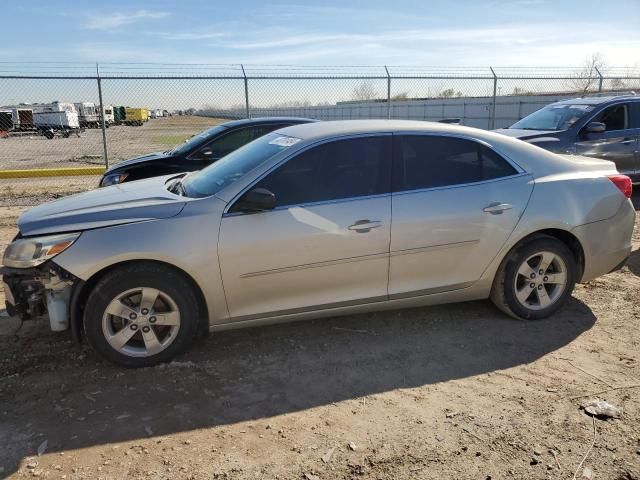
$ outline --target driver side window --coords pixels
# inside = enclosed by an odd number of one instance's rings
[[[276,206],[280,207],[360,197],[386,193],[390,192],[391,166],[391,136],[387,135],[337,140],[310,148],[287,162],[259,182],[256,186],[266,189],[275,194]]]
[[[252,128],[245,128],[231,131],[213,140],[199,149],[194,156],[197,159],[210,159],[212,160],[221,158],[234,151],[253,140],[253,135]]]

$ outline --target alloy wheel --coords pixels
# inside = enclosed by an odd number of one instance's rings
[[[176,302],[166,293],[157,289],[146,287],[141,287],[128,290],[115,297],[108,305],[103,315],[102,322],[102,328],[105,338],[111,347],[122,354],[133,357],[146,357],[155,355],[168,348],[175,339],[180,328],[181,318]]]
[[[515,292],[518,302],[527,309],[540,310],[550,307],[560,298],[567,285],[567,267],[560,255],[549,251],[542,251],[528,257],[518,268],[515,280]]]

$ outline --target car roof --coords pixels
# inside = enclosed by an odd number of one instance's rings
[[[295,117],[259,117],[261,118],[240,119],[226,122],[219,125],[228,128],[232,128],[240,126],[246,126],[266,124],[281,123],[301,124],[306,123],[317,122],[317,120],[307,118]]]
[[[519,174],[528,175],[535,179],[582,170],[586,162],[596,162],[599,169],[613,168],[613,163],[576,156],[568,159],[529,143],[496,132],[463,126],[433,122],[404,120],[379,120],[349,120],[325,121],[291,126],[279,129],[271,134],[294,137],[301,140],[284,149],[274,155],[255,171],[259,174],[265,174],[271,169],[304,151],[309,147],[325,140],[335,140],[351,136],[385,134],[418,134],[456,137],[483,143],[500,155],[509,160],[517,169]],[[231,186],[216,195],[225,201],[230,201],[244,188],[240,185],[235,187]]]
[[[599,105],[619,100],[640,101],[640,95],[632,94],[621,94],[619,95],[608,95],[600,96],[598,95],[579,97],[563,100],[553,103],[553,105]]]
[[[371,133],[414,132],[468,135],[480,138],[489,132],[480,129],[436,122],[404,120],[385,120],[347,120],[329,121],[289,126],[276,131],[280,134],[306,140],[320,139],[336,136],[342,136]]]

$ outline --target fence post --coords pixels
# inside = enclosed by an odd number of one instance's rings
[[[521,100],[519,100],[518,105],[518,120],[522,119],[522,109],[523,101]]]
[[[603,76],[599,70],[597,66],[594,66],[595,70],[597,73],[599,77],[599,83],[598,92],[600,93],[602,92],[603,84]]]
[[[103,151],[105,166],[107,168],[109,168],[108,155],[106,132],[105,120],[104,115],[104,109],[102,92],[101,81],[99,70],[99,64],[96,64],[96,74],[98,90],[99,98],[100,118],[102,134],[103,146]]]
[[[491,130],[495,129],[496,111],[497,82],[498,78],[495,73],[495,72],[491,66],[489,67],[493,77],[493,87],[492,106],[489,125]]]
[[[244,79],[245,102],[246,116],[246,118],[250,118],[249,96],[248,89],[248,80],[245,71],[244,67],[241,63],[241,67]]]
[[[387,78],[387,119],[391,119],[391,79],[387,66],[385,65],[384,67],[386,72]]]

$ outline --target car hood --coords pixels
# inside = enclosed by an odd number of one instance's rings
[[[106,171],[105,175],[117,170],[118,170],[122,167],[128,167],[133,165],[155,161],[164,160],[172,156],[170,154],[162,152],[154,152],[119,162],[115,164]]]
[[[523,140],[526,140],[546,136],[551,135],[555,135],[559,132],[552,130],[534,130],[518,129],[505,128],[493,130],[498,133]]]
[[[85,230],[128,223],[167,218],[180,214],[186,202],[186,198],[171,193],[165,188],[166,181],[176,175],[169,175],[110,186],[70,196],[35,207],[24,212],[18,219],[19,230],[23,236],[37,235]]]

